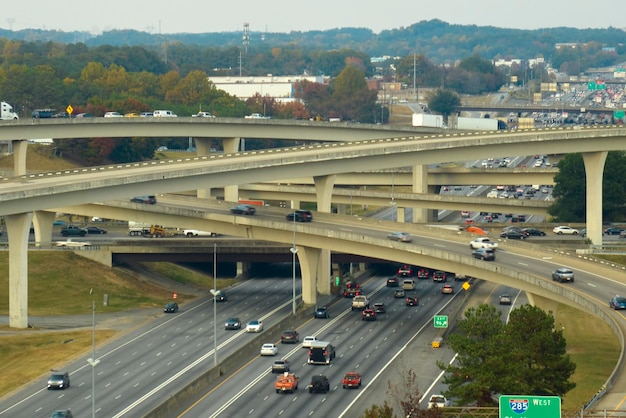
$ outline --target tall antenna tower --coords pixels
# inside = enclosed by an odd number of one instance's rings
[[[245,51],[247,55],[249,42],[250,40],[249,23],[245,22],[243,28],[243,38],[242,43],[244,47]]]

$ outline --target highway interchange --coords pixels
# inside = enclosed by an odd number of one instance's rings
[[[280,357],[294,351],[288,358],[305,384],[313,373],[326,373],[332,381],[333,389],[327,396],[310,394],[302,389],[295,395],[274,394],[273,379],[268,373],[271,358],[259,358],[242,365],[242,369],[184,413],[188,417],[225,416],[287,416],[300,416],[298,412],[305,411],[313,416],[344,411],[359,394],[368,399],[367,389],[344,392],[337,384],[342,373],[357,368],[363,375],[367,386],[378,372],[416,334],[430,329],[432,318],[451,298],[440,293],[440,286],[427,281],[419,281],[417,292],[421,302],[418,308],[405,307],[401,301],[393,300],[390,289],[384,287],[385,276],[376,276],[366,283],[364,288],[374,301],[386,302],[390,311],[377,322],[362,322],[357,313],[351,312],[348,300],[341,300],[331,307],[331,320],[311,320],[299,327],[300,335],[318,335],[333,342],[337,348],[337,361],[330,367],[305,365],[305,351],[280,345]],[[213,327],[212,300],[200,300],[184,305],[178,314],[163,316],[147,326],[97,351],[96,355],[101,361],[95,371],[97,416],[118,417],[143,416],[213,366]],[[218,359],[222,359],[250,340],[255,335],[223,330],[223,323],[229,316],[239,316],[244,323],[252,319],[263,319],[266,329],[290,313],[291,279],[282,278],[250,279],[229,291],[229,302],[217,305]],[[0,416],[40,416],[54,409],[71,407],[77,417],[89,415],[91,407],[91,370],[84,357],[64,368],[71,373],[72,386],[64,391],[46,391],[43,378],[0,402]],[[551,272],[562,265],[573,267],[576,273],[576,283],[561,285],[570,286],[604,304],[613,295],[623,293],[623,273],[609,271],[600,276],[596,265],[580,268],[574,258],[571,265],[550,256],[514,254],[508,251],[516,243],[502,244],[495,263],[549,279]],[[421,236],[418,244],[466,255],[470,252],[467,243],[452,238]],[[432,359],[421,364],[416,372],[430,381],[419,382],[419,388],[427,388],[438,374]],[[363,226],[350,227],[361,234],[382,235],[384,231]],[[418,345],[429,345],[431,335],[427,333]],[[369,402],[361,401],[351,408],[366,408]],[[322,227],[332,228],[333,224],[316,221]],[[442,349],[438,354],[446,353],[448,362],[452,354]],[[461,293],[459,284],[455,284],[456,293]],[[271,216],[260,213],[256,216]]]

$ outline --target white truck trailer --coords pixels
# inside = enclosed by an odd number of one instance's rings
[[[13,110],[12,106],[7,103],[3,101],[1,102],[0,103],[0,120],[18,120],[19,116]]]
[[[150,235],[151,225],[150,223],[144,223],[132,221],[128,221],[128,232],[130,236],[146,236]]]
[[[489,131],[494,130],[498,130],[499,124],[497,119],[485,118],[458,117],[456,129],[463,130],[485,130]]]
[[[426,127],[443,128],[443,118],[441,115],[437,115],[421,113],[413,113],[412,118],[412,126],[417,127]]]

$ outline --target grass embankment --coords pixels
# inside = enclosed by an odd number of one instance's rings
[[[146,308],[161,308],[171,297],[171,291],[161,288],[116,269],[111,269],[76,255],[69,251],[30,251],[29,256],[29,316],[38,316],[92,314],[92,301],[96,300],[96,314],[119,312],[127,309]],[[17,330],[0,325],[0,374],[5,377],[0,383],[0,397],[26,383],[48,373],[51,368],[60,369],[71,360],[90,351],[92,347],[92,332],[91,328],[82,330],[44,331],[33,329]],[[212,287],[213,281],[205,275],[168,263],[153,263],[146,266],[165,277],[178,282],[191,284],[204,288]],[[96,331],[97,344],[103,344],[120,333],[116,330],[102,329]],[[0,252],[0,271],[8,272],[8,252]],[[8,274],[3,274],[0,280],[0,294],[8,295]],[[0,314],[8,315],[8,296],[0,299]],[[217,288],[223,288],[233,283],[234,279],[218,280]],[[193,297],[179,292],[176,300],[181,304]],[[104,293],[109,295],[109,307],[102,306]]]

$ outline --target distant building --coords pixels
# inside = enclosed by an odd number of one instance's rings
[[[294,83],[306,80],[313,83],[328,84],[330,78],[325,76],[278,76],[269,75],[265,76],[212,76],[207,78],[217,89],[222,90],[242,100],[245,100],[258,94],[263,97],[269,96],[282,103],[296,101],[294,97]]]

